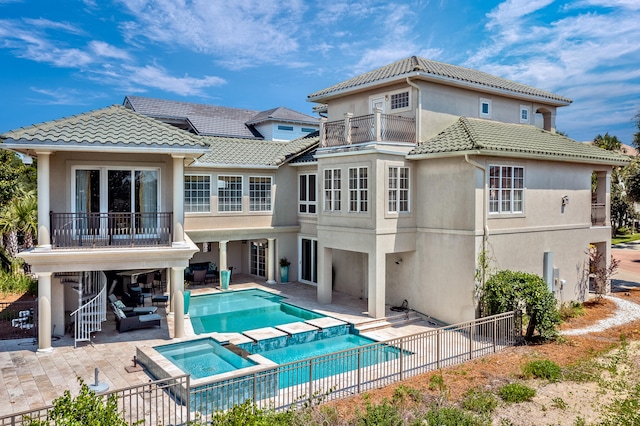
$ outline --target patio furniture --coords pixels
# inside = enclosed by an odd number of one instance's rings
[[[124,291],[123,300],[126,306],[134,307],[144,305],[144,298],[141,287],[137,286],[129,286],[128,291]]]
[[[151,314],[156,313],[158,308],[156,306],[142,307],[134,307],[126,306],[123,301],[117,299],[115,295],[111,294],[108,297],[109,302],[111,303],[113,308],[121,309],[125,314],[126,316],[139,315]]]
[[[112,304],[116,320],[116,329],[120,332],[124,332],[137,329],[153,327],[157,326],[160,327],[161,323],[161,316],[155,313],[142,315],[127,316],[121,309],[115,308]]]
[[[204,285],[207,271],[206,269],[198,269],[193,272],[193,279],[192,283],[193,285],[197,285],[201,284]]]
[[[219,272],[217,268],[216,268],[212,270],[207,270],[206,274],[205,275],[205,284],[214,284],[218,282],[219,282]]]
[[[161,304],[162,304],[166,305],[168,302],[168,295],[156,295],[152,297],[152,304],[156,305]]]

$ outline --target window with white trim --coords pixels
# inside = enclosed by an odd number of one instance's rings
[[[489,99],[484,98],[480,98],[480,109],[479,113],[480,117],[490,118],[491,116],[491,100]]]
[[[299,213],[317,214],[317,186],[316,182],[317,178],[317,174],[299,174]]]
[[[341,211],[341,169],[324,169],[324,211]]]
[[[349,212],[368,212],[368,171],[367,167],[357,167],[355,168],[349,168]]]
[[[409,107],[409,91],[405,91],[403,92],[395,93],[391,94],[390,99],[390,106],[391,110],[400,109]]]
[[[249,211],[262,211],[266,212],[271,211],[272,206],[271,201],[272,177],[249,176]]]
[[[520,123],[529,123],[530,119],[529,118],[530,114],[530,110],[529,107],[525,106],[520,106]]]
[[[211,180],[209,175],[184,175],[184,209],[185,213],[205,212],[210,212],[211,190]]]
[[[489,168],[489,213],[523,213],[524,186],[524,168],[516,166],[505,166],[491,165]]]
[[[393,213],[404,213],[409,212],[409,167],[389,167],[388,184],[388,212]]]
[[[218,212],[238,212],[242,211],[242,176],[218,176]]]

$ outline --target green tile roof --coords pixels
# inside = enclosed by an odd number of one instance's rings
[[[126,151],[155,149],[169,150],[173,152],[202,152],[208,147],[202,139],[192,134],[138,113],[119,105],[115,105],[69,117],[17,129],[0,135],[5,145],[12,148],[27,148],[48,147],[59,150],[70,148],[81,150],[110,149],[115,150],[122,149]]]
[[[268,166],[277,167],[285,162],[316,148],[319,142],[318,131],[296,140],[282,142],[216,137],[204,137],[210,147],[208,152],[197,159],[191,166],[213,167]]]
[[[463,153],[474,153],[492,156],[496,155],[535,158],[543,158],[551,160],[591,163],[620,164],[625,164],[629,161],[629,157],[622,154],[602,149],[587,143],[582,143],[561,135],[542,130],[534,126],[518,124],[509,124],[488,120],[460,117],[455,123],[433,138],[419,144],[408,154],[409,158],[421,158],[438,157]]]
[[[335,94],[373,85],[384,82],[402,80],[409,76],[420,76],[424,78],[436,78],[444,83],[457,84],[467,84],[474,85],[481,89],[502,91],[545,99],[561,105],[567,105],[572,102],[571,99],[546,91],[476,70],[448,64],[414,56],[412,56],[363,74],[308,95],[309,100],[319,102]]]

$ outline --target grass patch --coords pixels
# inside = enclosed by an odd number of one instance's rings
[[[548,360],[536,360],[526,363],[522,368],[523,376],[526,378],[533,378],[546,379],[552,382],[558,381],[561,377],[561,368],[555,362]]]
[[[496,408],[498,404],[498,401],[495,395],[491,392],[474,389],[471,389],[465,393],[461,406],[466,410],[485,415],[492,413]]]
[[[527,401],[531,401],[536,394],[536,390],[520,383],[511,383],[501,387],[499,391],[499,395],[505,402],[518,403]]]
[[[562,321],[566,321],[573,318],[579,317],[584,315],[586,311],[585,310],[584,305],[580,302],[574,301],[566,302],[561,305],[559,309],[559,314]]]
[[[612,237],[611,241],[612,245],[631,242],[634,241],[640,240],[640,233],[634,233],[636,234],[617,235],[614,237]]]

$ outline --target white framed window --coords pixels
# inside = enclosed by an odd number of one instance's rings
[[[299,200],[298,204],[299,208],[299,213],[317,214],[317,175],[315,174],[299,174],[299,186],[298,190],[299,196]]]
[[[521,104],[520,109],[520,123],[529,123],[530,121],[530,108],[527,106],[522,106]]]
[[[480,109],[479,113],[480,117],[489,118],[490,118],[492,113],[491,109],[492,103],[490,99],[484,98],[480,98]]]
[[[389,167],[388,180],[388,212],[393,213],[405,213],[409,212],[409,188],[410,180],[408,167]]]
[[[271,211],[272,207],[272,177],[249,176],[249,211],[255,211],[253,212],[261,211],[266,212]]]
[[[341,169],[324,169],[324,211],[341,211]]]
[[[218,212],[238,212],[242,211],[242,176],[228,176],[220,175],[217,182],[218,204]]]
[[[184,175],[184,209],[185,213],[205,212],[210,212],[211,190],[211,179],[209,175]]]
[[[368,167],[356,167],[354,168],[349,168],[349,212],[368,212]]]
[[[489,165],[489,213],[522,213],[524,200],[524,167],[516,166]]]

